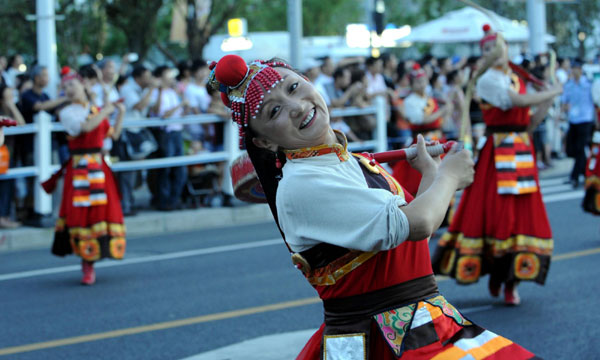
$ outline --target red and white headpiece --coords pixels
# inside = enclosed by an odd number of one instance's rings
[[[60,73],[61,75],[61,84],[63,84],[70,80],[75,79],[81,80],[81,78],[79,74],[68,66],[63,66]]]
[[[260,109],[266,92],[270,93],[271,89],[283,80],[281,76],[273,67],[283,67],[290,68],[288,64],[278,61],[271,62],[256,60],[247,65],[243,59],[236,55],[226,55],[217,62],[212,62],[208,68],[212,70],[207,83],[215,89],[221,91],[221,98],[224,104],[230,108],[233,121],[239,125],[240,148],[244,147],[243,142],[251,118],[255,118]]]
[[[486,42],[492,41],[496,41],[497,35],[497,33],[492,30],[490,25],[488,24],[484,24],[482,28],[484,33],[484,37],[480,40],[479,45],[480,43],[480,48],[484,48],[483,47]]]
[[[413,80],[427,75],[425,71],[419,64],[420,63],[415,63],[412,68],[410,75],[411,80]]]

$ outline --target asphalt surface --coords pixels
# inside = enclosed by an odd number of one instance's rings
[[[92,287],[80,286],[79,260],[74,257],[60,258],[52,257],[47,249],[0,253],[0,359],[180,359],[200,354],[217,354],[214,350],[247,341],[243,355],[235,357],[204,356],[216,360],[244,358],[275,359],[255,338],[280,334],[298,334],[303,338],[322,323],[322,307],[315,299],[316,294],[290,262],[287,250],[280,240],[278,231],[273,223],[129,239],[126,261],[100,261],[97,270],[98,282]],[[459,286],[449,280],[439,282],[440,291],[473,321],[520,344],[546,359],[595,359],[600,353],[598,316],[594,309],[599,305],[600,281],[600,223],[597,218],[582,212],[579,199],[572,198],[573,191],[554,182],[549,196],[558,199],[563,195],[571,200],[557,200],[546,204],[555,239],[554,260],[545,286],[527,283],[519,287],[523,303],[518,307],[506,308],[500,300],[488,296],[486,279],[472,286]],[[292,359],[303,343],[296,338],[279,359]],[[283,335],[269,338],[272,342],[287,338]]]

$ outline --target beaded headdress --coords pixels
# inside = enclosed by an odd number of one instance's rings
[[[490,25],[489,24],[485,24],[482,28],[484,33],[484,37],[480,40],[479,45],[480,43],[480,48],[483,48],[484,44],[489,41],[496,41],[497,35],[497,33],[492,30]]]
[[[240,143],[242,149],[244,139],[251,118],[255,118],[258,113],[263,102],[265,92],[269,93],[279,82],[283,81],[281,76],[273,67],[282,67],[291,68],[286,63],[278,61],[269,61],[256,60],[247,65],[243,59],[236,55],[226,55],[217,62],[212,62],[209,67],[211,71],[208,82],[211,87],[221,92],[221,98],[224,104],[230,108],[233,121],[237,123],[239,129]]]
[[[426,73],[424,69],[417,63],[415,63],[412,68],[410,75],[411,80],[413,80],[419,78],[423,76],[426,76]]]

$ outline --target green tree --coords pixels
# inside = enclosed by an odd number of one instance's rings
[[[127,51],[138,53],[142,60],[146,55],[151,46],[155,43],[157,37],[155,28],[157,21],[157,15],[165,2],[162,0],[123,0],[117,1],[103,0],[108,22],[123,32],[127,42]]]

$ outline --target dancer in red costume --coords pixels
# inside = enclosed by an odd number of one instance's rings
[[[449,104],[440,108],[438,102],[434,98],[427,96],[425,91],[429,81],[426,72],[417,64],[415,64],[410,74],[411,86],[411,92],[404,101],[404,115],[408,121],[413,135],[413,144],[416,144],[418,134],[422,134],[427,141],[438,141],[443,140],[443,135],[441,129],[443,118],[447,116],[452,112],[452,108]],[[421,174],[416,170],[412,168],[408,162],[404,161],[399,161],[393,167],[393,177],[413,196],[417,193],[421,179]]]
[[[52,253],[58,256],[62,256],[73,253],[81,257],[83,275],[82,284],[91,285],[95,282],[94,262],[102,258],[123,259],[126,245],[125,230],[118,192],[113,174],[103,158],[101,151],[103,140],[110,135],[115,141],[120,135],[124,109],[124,105],[107,103],[101,110],[91,104],[78,74],[71,73],[62,78],[65,92],[71,103],[59,112],[59,119],[68,135],[71,157],[59,172],[42,185],[49,192],[54,189],[58,177],[64,172],[64,185],[59,216],[56,226]],[[115,127],[109,125],[108,118],[114,111],[118,111]]]
[[[585,183],[585,190],[586,188],[584,199],[582,205],[585,211],[596,215],[600,215],[600,131],[595,131],[592,141],[590,156],[587,163],[585,175],[586,178]]]
[[[377,163],[372,165],[368,156],[348,153],[346,137],[331,130],[327,105],[310,82],[280,61],[256,61],[248,65],[239,56],[229,55],[211,65],[210,85],[222,92],[222,99],[231,108],[233,120],[238,124],[241,137],[294,263],[322,298],[325,311],[325,322],[303,349],[297,359],[444,359],[475,354],[480,358],[509,359],[526,359],[535,356],[511,341],[479,327],[467,319],[438,292],[430,261],[427,238],[441,223],[451,198],[456,190],[470,184],[473,173],[473,164],[468,151],[453,148],[441,163],[427,154],[423,137],[418,138],[418,156],[410,162],[423,175],[419,191],[414,199]]]
[[[516,288],[519,281],[534,281],[544,285],[550,263],[553,246],[552,234],[539,188],[538,175],[530,133],[543,118],[554,97],[561,93],[562,89],[560,85],[531,94],[527,94],[524,80],[510,70],[505,42],[500,41],[501,55],[477,82],[476,90],[483,103],[482,109],[487,135],[486,142],[480,153],[475,169],[475,178],[473,184],[465,190],[447,233],[440,240],[433,258],[434,271],[451,276],[460,284],[473,284],[484,274],[490,274],[489,289],[492,296],[499,296],[503,282],[506,305],[517,305],[520,301]],[[496,43],[497,36],[487,25],[485,37],[480,41],[483,57],[492,56]],[[530,117],[529,106],[537,105],[535,114]]]

